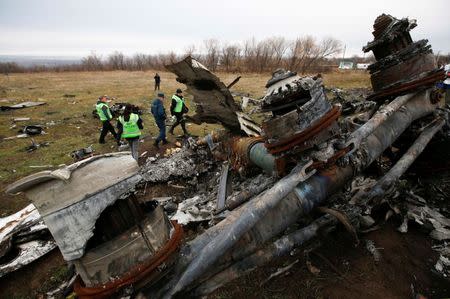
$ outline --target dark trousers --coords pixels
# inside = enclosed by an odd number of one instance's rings
[[[111,133],[117,141],[119,140],[118,136],[115,131],[109,120],[107,120],[102,122],[103,125],[99,140],[99,143],[105,143],[105,138],[108,132],[112,132]]]
[[[155,89],[153,90],[160,90],[160,82],[155,82]]]
[[[186,136],[188,133],[185,126],[185,119],[183,117],[183,113],[174,113],[175,118],[176,116],[176,121],[172,126],[170,130],[171,133],[173,134],[174,129],[179,125],[181,125],[183,131]]]
[[[156,120],[155,118],[156,125],[158,126],[159,130],[159,136],[156,138],[155,143],[158,144],[159,144],[160,141],[166,142],[166,130],[165,121],[164,119]]]

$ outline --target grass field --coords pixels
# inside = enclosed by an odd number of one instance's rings
[[[110,136],[105,145],[98,144],[99,131],[101,126],[100,122],[92,117],[92,111],[99,95],[106,94],[117,99],[116,102],[128,102],[139,106],[148,111],[151,101],[155,95],[153,88],[153,72],[134,72],[116,71],[114,72],[81,72],[14,74],[0,76],[0,105],[10,105],[25,101],[45,101],[47,105],[30,108],[0,112],[0,186],[2,190],[8,184],[31,173],[46,169],[30,167],[32,166],[69,164],[73,161],[69,154],[74,150],[94,144],[96,155],[116,150]],[[371,86],[367,72],[336,72],[323,75],[326,87],[353,88]],[[232,88],[236,91],[245,92],[256,98],[264,94],[264,87],[271,74],[242,74],[241,80]],[[33,137],[36,142],[50,142],[49,146],[40,148],[32,152],[28,152],[24,149],[32,143],[30,138],[2,140],[6,137],[15,136],[22,127],[31,124],[43,125],[46,134]],[[161,87],[166,96],[166,107],[170,106],[170,95],[178,88],[186,89],[184,85],[176,82],[174,74],[167,72],[159,72],[162,79]],[[10,200],[0,200],[0,217],[7,215],[24,206],[27,202],[23,195]],[[156,136],[157,129],[150,114],[143,115],[145,135]],[[198,126],[193,124],[187,128],[195,134],[202,135],[211,130],[213,125]],[[230,83],[238,74],[218,73],[224,84]],[[13,123],[13,119],[19,117],[31,117],[30,121]],[[193,106],[190,102],[190,95],[186,94],[189,108]],[[74,95],[69,97],[64,95]],[[0,198],[5,198],[4,194]]]

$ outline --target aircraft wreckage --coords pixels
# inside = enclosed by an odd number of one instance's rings
[[[266,96],[256,102],[265,118],[259,127],[236,102],[227,86],[198,61],[189,57],[166,68],[176,74],[178,81],[187,85],[196,105],[196,115],[190,117],[190,121],[198,123],[206,122],[222,124],[225,130],[213,132],[205,137],[186,139],[182,148],[163,158],[148,158],[142,167],[126,152],[91,157],[54,171],[43,171],[24,178],[9,186],[7,193],[24,192],[33,203],[15,216],[21,221],[2,220],[3,228],[0,241],[2,256],[7,256],[14,246],[31,246],[29,239],[20,239],[23,234],[48,229],[53,239],[41,240],[42,255],[57,245],[65,260],[75,266],[78,275],[74,283],[74,290],[80,298],[108,298],[140,290],[151,298],[204,295],[309,241],[332,230],[341,222],[358,239],[357,230],[372,226],[370,211],[394,187],[396,182],[423,150],[437,132],[448,129],[448,112],[442,99],[442,93],[434,84],[444,78],[444,70],[438,68],[426,39],[413,43],[409,31],[417,25],[414,20],[396,18],[384,14],[375,19],[373,39],[363,50],[373,52],[377,61],[369,67],[373,90],[366,100],[341,102],[328,100],[321,77],[300,77],[291,71],[277,70],[267,84]],[[406,131],[417,138],[384,176],[340,201],[329,202],[329,207],[323,206],[329,198],[347,184],[361,182],[362,172],[386,151]],[[410,207],[404,221],[432,222],[431,237],[444,242],[450,240],[450,219],[424,204]],[[181,190],[182,195],[145,199],[143,194],[157,184]],[[195,236],[183,237],[182,224],[208,221],[209,229]],[[441,258],[436,265],[443,269],[450,264],[448,248],[444,245]],[[25,258],[20,254],[0,267],[2,275],[15,268],[10,265]],[[302,226],[285,234],[287,229],[301,220]],[[313,212],[312,217],[302,217]]]

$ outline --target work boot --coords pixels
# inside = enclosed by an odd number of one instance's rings
[[[167,140],[163,140],[162,143],[164,145],[168,144],[169,142]]]
[[[159,149],[159,145],[157,141],[156,140],[153,144],[153,146],[157,148],[158,149]]]

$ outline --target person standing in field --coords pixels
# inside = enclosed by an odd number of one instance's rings
[[[154,88],[155,92],[156,90],[160,90],[160,85],[161,79],[159,74],[157,72],[154,77],[155,84]]]
[[[141,129],[143,129],[142,119],[140,118],[138,114],[132,113],[132,107],[130,104],[126,104],[123,115],[119,117],[117,125],[118,129],[118,134],[123,138],[129,143],[132,156],[138,162],[139,153],[138,152],[139,138],[141,135]]]
[[[165,123],[166,119],[166,114],[165,109],[163,104],[164,98],[164,93],[158,93],[157,98],[153,100],[151,107],[151,112],[153,115],[157,126],[159,130],[159,134],[155,141],[153,145],[157,148],[159,148],[159,142],[162,142],[162,144],[167,144],[168,142],[166,139],[166,127]]]
[[[98,97],[98,101],[96,105],[96,110],[99,117],[102,122],[102,130],[100,134],[99,142],[100,144],[104,144],[105,142],[105,138],[108,132],[111,132],[118,144],[120,141],[120,135],[116,134],[116,133],[113,126],[111,125],[110,120],[112,119],[112,115],[108,105],[107,102],[109,101],[109,97],[105,95]]]
[[[189,134],[186,129],[185,124],[185,120],[183,115],[189,111],[186,105],[182,94],[182,90],[181,89],[177,89],[175,94],[172,96],[172,100],[170,110],[172,115],[176,117],[176,122],[172,125],[170,130],[170,134],[174,135],[174,129],[179,125],[181,125],[183,132],[185,136],[189,136]]]

